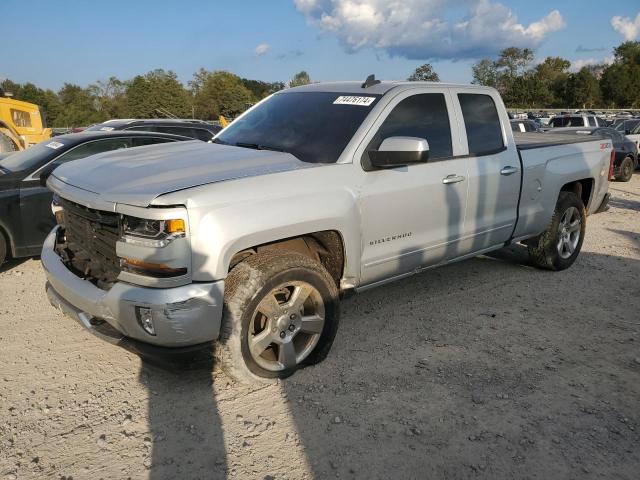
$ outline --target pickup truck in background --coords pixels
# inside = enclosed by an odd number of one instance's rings
[[[530,133],[513,134],[507,113],[498,92],[487,87],[415,82],[379,82],[370,77],[365,81],[316,84],[280,91],[251,108],[215,137],[212,144],[186,142],[104,154],[57,168],[47,184],[57,194],[60,223],[46,239],[41,256],[48,280],[46,287],[50,302],[105,339],[130,345],[148,353],[169,354],[213,344],[226,371],[241,381],[264,381],[288,376],[302,366],[316,363],[326,356],[337,332],[341,294],[382,285],[426,269],[496,250],[515,242],[525,242],[534,265],[551,270],[567,269],[577,258],[584,238],[587,213],[602,208],[607,202],[613,150],[610,139]]]

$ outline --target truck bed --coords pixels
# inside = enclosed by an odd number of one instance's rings
[[[523,132],[513,132],[516,145],[519,150],[535,149],[553,146],[590,142],[601,138],[588,135],[567,134],[555,133]]]

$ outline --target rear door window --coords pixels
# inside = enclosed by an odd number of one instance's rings
[[[459,93],[458,97],[461,107],[464,120],[468,143],[469,155],[477,156],[486,155],[498,152],[504,149],[504,143],[501,125],[496,106],[491,96],[483,94],[475,94]]]
[[[595,117],[590,116],[586,118],[588,119],[588,125],[591,126],[597,126],[597,123]]]
[[[396,136],[416,137],[426,139],[429,145],[429,159],[452,157],[451,131],[445,97],[443,93],[430,93],[428,94],[417,94],[406,98],[399,102],[387,117],[370,143],[367,150],[377,150],[384,139]]]

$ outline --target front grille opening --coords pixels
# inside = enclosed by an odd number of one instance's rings
[[[60,205],[63,209],[62,217],[63,225],[56,242],[56,250],[65,264],[73,273],[82,278],[90,281],[100,288],[107,290],[111,288],[120,273],[119,259],[116,254],[116,243],[121,236],[119,214],[92,209],[61,198]]]

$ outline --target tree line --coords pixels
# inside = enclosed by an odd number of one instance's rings
[[[174,72],[157,69],[124,81],[114,77],[84,87],[66,82],[58,92],[41,88],[30,82],[21,85],[6,78],[0,85],[5,92],[11,92],[16,99],[35,103],[44,109],[50,127],[84,126],[113,118],[148,118],[168,116],[212,120],[222,116],[233,118],[261,99],[281,89],[312,83],[307,71],[298,72],[289,82],[268,82],[243,78],[226,71],[210,71],[200,68],[185,87]],[[614,49],[614,63],[584,66],[577,71],[572,71],[570,61],[559,57],[548,57],[536,64],[533,50],[513,47],[504,49],[495,59],[487,58],[480,60],[472,66],[473,83],[494,87],[500,91],[508,108],[544,109],[549,108],[640,108],[640,42],[623,42]],[[439,76],[429,63],[418,67],[407,79],[415,81],[439,81]]]
[[[613,49],[613,63],[584,66],[577,71],[571,71],[571,61],[560,57],[547,57],[541,62],[534,65],[534,54],[532,50],[512,47],[503,50],[496,59],[485,58],[472,65],[473,83],[494,87],[500,92],[506,105],[512,108],[540,109],[549,108],[640,108],[640,42],[627,41]]]
[[[54,127],[84,126],[114,118],[150,118],[170,116],[181,118],[194,118],[212,121],[222,115],[228,118],[234,118],[253,104],[271,94],[288,86],[296,86],[312,82],[308,74],[302,70],[288,82],[268,82],[243,78],[226,71],[210,71],[200,68],[185,87],[174,72],[157,69],[125,81],[112,77],[105,81],[99,81],[84,88],[76,84],[66,83],[56,92],[50,89],[43,89],[30,82],[21,85],[6,78],[0,85],[4,93],[11,93],[15,99],[35,103],[43,108],[49,126]]]

